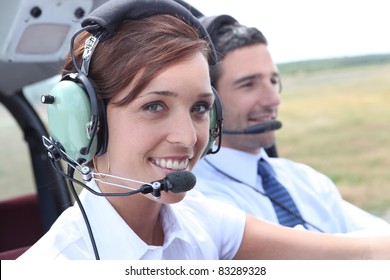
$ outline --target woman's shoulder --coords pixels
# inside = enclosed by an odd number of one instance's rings
[[[23,260],[28,259],[52,260],[63,259],[82,259],[86,257],[85,252],[88,250],[83,237],[80,233],[79,226],[80,221],[76,218],[78,212],[74,205],[65,210],[54,223],[47,233],[41,237],[38,241],[23,254],[19,259]],[[85,248],[82,252],[78,249]],[[68,255],[68,252],[72,252],[72,255]]]

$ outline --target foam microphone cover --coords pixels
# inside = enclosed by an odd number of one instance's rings
[[[171,185],[167,188],[174,193],[177,193],[189,191],[190,190],[195,186],[196,182],[196,178],[194,174],[188,171],[176,171],[178,172],[169,173],[166,177],[166,178],[170,184]]]

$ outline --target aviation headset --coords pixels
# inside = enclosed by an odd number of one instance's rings
[[[209,17],[204,16],[200,18],[200,20],[202,24],[205,28],[209,35],[212,42],[214,42],[215,41],[219,31],[225,25],[230,25],[237,22],[238,21],[231,16],[227,15],[218,15],[216,16],[207,16]]]
[[[207,40],[211,49],[211,54],[209,60],[210,67],[217,63],[217,57],[212,43],[206,30],[197,18],[187,9],[175,1],[165,0],[111,0],[101,5],[83,20],[81,24],[83,28],[73,35],[70,52],[76,72],[63,76],[60,82],[54,86],[49,95],[42,97],[42,102],[48,104],[48,125],[50,137],[50,143],[49,156],[56,158],[62,158],[69,162],[82,164],[88,162],[95,156],[100,156],[106,152],[108,140],[108,133],[106,121],[106,107],[103,100],[99,100],[95,92],[94,83],[88,76],[88,69],[94,49],[98,43],[107,39],[112,36],[118,26],[125,20],[130,19],[137,20],[160,14],[166,14],[174,16],[182,20],[197,30],[201,37]],[[215,101],[210,112],[209,140],[203,155],[217,153],[221,144],[222,118],[222,107],[217,92],[213,89],[215,96]],[[93,35],[86,42],[81,67],[79,67],[74,56],[73,43],[75,39],[83,31],[87,31]],[[217,148],[213,150],[214,142],[219,139]]]
[[[204,16],[200,18],[200,20],[202,24],[205,28],[209,35],[211,42],[214,43],[218,39],[219,33],[222,27],[226,25],[230,25],[237,22],[237,20],[232,17],[228,15],[220,15],[216,16]],[[211,82],[213,87],[216,88],[217,75],[217,71],[218,71],[216,67],[211,67],[210,76],[211,74]]]

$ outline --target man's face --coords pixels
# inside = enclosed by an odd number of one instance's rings
[[[223,109],[223,128],[227,130],[242,130],[250,126],[276,119],[278,107],[280,103],[280,84],[278,72],[266,45],[262,44],[258,44],[238,49],[228,53],[221,63],[220,76],[217,82],[217,89],[222,101]],[[275,141],[274,131],[264,133],[248,135],[232,135],[224,134],[222,138],[222,145],[228,147],[252,153],[257,153],[261,147],[267,148],[273,145]]]

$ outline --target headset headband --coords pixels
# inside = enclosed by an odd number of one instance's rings
[[[118,25],[127,19],[131,19],[135,20],[149,17],[155,15],[162,14],[166,14],[174,16],[182,20],[197,30],[201,37],[202,38],[207,40],[212,51],[209,58],[209,64],[214,65],[217,61],[217,59],[213,44],[205,28],[197,18],[188,10],[183,6],[174,1],[166,0],[135,0],[131,1],[127,0],[112,0],[103,4],[89,14],[81,23],[82,27],[93,26],[98,25],[98,32],[100,32],[99,40],[104,41],[113,35]]]
[[[220,15],[216,16],[202,17],[200,20],[202,24],[205,28],[209,35],[211,39],[212,43],[214,43],[216,39],[216,36],[220,29],[225,25],[230,25],[234,23],[239,22],[236,19],[229,15]]]

